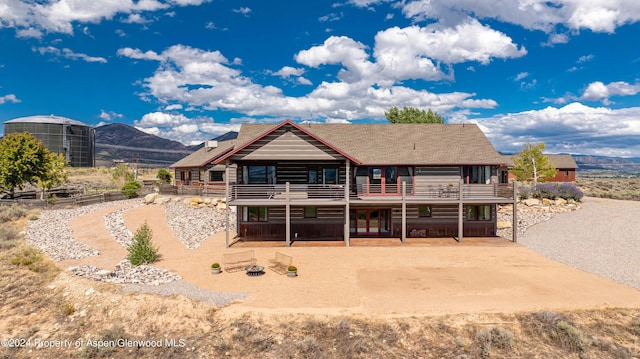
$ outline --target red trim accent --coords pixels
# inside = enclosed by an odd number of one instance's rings
[[[258,141],[274,131],[277,130],[286,125],[290,125],[316,140],[329,147],[343,156],[350,160],[356,164],[360,165],[361,162],[338,148],[319,137],[311,133],[300,126],[296,124],[289,119],[287,119],[284,121],[248,142],[230,152],[219,158],[213,163],[217,164],[254,143]]]

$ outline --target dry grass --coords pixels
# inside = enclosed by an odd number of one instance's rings
[[[17,246],[0,250],[0,330],[4,338],[21,338],[34,343],[36,339],[84,341],[80,348],[0,348],[0,358],[130,358],[181,358],[185,357],[208,358],[465,358],[631,358],[640,356],[640,309],[616,309],[563,312],[542,312],[507,314],[493,314],[485,313],[389,319],[346,316],[247,314],[240,316],[222,316],[213,306],[179,297],[160,297],[155,295],[126,293],[117,285],[90,281],[56,269],[46,258],[40,257],[38,272],[12,262],[13,258],[30,258],[34,252],[19,239]],[[134,341],[161,341],[161,347],[139,347],[122,344]],[[166,345],[175,339],[174,346]],[[19,229],[21,224],[11,223]]]
[[[579,177],[576,182],[576,185],[580,187],[586,196],[616,199],[621,200],[640,200],[640,178],[581,178]]]

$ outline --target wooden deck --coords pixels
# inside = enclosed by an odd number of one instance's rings
[[[500,237],[465,237],[462,243],[451,237],[443,237],[439,238],[407,238],[404,245],[399,238],[350,238],[350,245],[354,247],[381,247],[404,246],[507,246],[514,245],[513,241]],[[272,247],[286,247],[285,241],[251,239],[247,240],[240,239],[230,247],[237,248]],[[344,241],[323,240],[317,241],[296,241],[292,240],[291,247],[345,247]]]

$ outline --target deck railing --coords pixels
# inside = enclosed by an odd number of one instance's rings
[[[230,186],[230,200],[255,199],[268,199],[283,200],[287,198],[287,184],[234,184]],[[330,199],[335,200],[344,199],[345,195],[344,185],[305,184],[289,184],[288,198],[291,200],[314,199]]]
[[[448,200],[459,200],[461,195],[463,199],[479,199],[502,198],[513,199],[513,184],[463,184],[435,183],[427,185],[415,185],[407,183],[405,194],[407,198],[418,198]],[[286,184],[230,184],[230,200],[261,199],[285,200],[287,196]],[[290,184],[288,196],[290,201],[310,199],[324,199],[337,200],[344,199],[345,195],[344,185],[310,184]],[[395,185],[391,186],[378,184],[356,184],[351,189],[349,195],[351,199],[386,196],[388,197],[401,196],[402,186]]]

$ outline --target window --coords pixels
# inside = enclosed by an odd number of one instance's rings
[[[431,217],[431,206],[419,206],[419,217]]]
[[[268,184],[276,183],[276,170],[275,166],[243,166],[243,184]]]
[[[467,166],[466,174],[469,180],[469,183],[483,184],[487,184],[491,183],[491,166]]]
[[[472,221],[486,221],[491,220],[491,206],[486,205],[484,206],[467,206],[467,220]]]
[[[338,172],[337,168],[324,168],[323,171],[323,184],[337,184],[338,182]]]
[[[248,222],[267,222],[267,207],[243,207],[243,221]]]
[[[222,182],[225,180],[224,177],[225,172],[223,171],[210,171],[209,174],[209,181],[212,182]]]
[[[311,206],[307,206],[305,207],[304,208],[304,217],[307,218],[317,218],[317,207]]]
[[[317,184],[318,182],[318,171],[314,169],[310,169],[309,171],[308,169],[308,183],[311,184]]]

